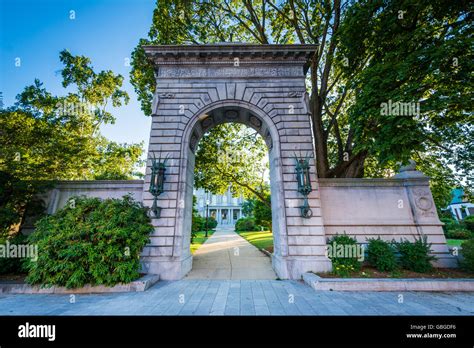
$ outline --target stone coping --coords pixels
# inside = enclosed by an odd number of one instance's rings
[[[81,288],[69,289],[65,287],[51,286],[53,287],[42,288],[39,286],[32,286],[28,284],[21,283],[0,283],[0,294],[77,294],[100,293],[134,292],[141,292],[145,291],[159,281],[159,275],[153,275],[149,274],[127,284],[120,284],[110,287],[103,285],[99,285],[95,286],[87,285]]]
[[[450,292],[455,291],[474,292],[474,279],[441,279],[437,278],[429,279],[396,279],[374,278],[323,278],[313,273],[304,273],[302,277],[304,282],[315,290],[328,291],[429,291],[434,292],[443,291]]]
[[[131,188],[141,188],[144,184],[144,180],[66,180],[62,181],[57,181],[54,188],[65,188],[70,189],[75,188],[79,189],[90,188],[118,188],[122,189]]]
[[[383,186],[390,187],[411,186],[426,185],[429,181],[429,177],[399,178],[390,178],[318,178],[318,185],[321,187],[369,187],[373,186],[378,187]]]

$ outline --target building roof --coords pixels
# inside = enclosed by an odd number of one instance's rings
[[[453,204],[459,204],[465,202],[463,199],[464,195],[464,192],[462,188],[456,188],[451,191],[452,199],[450,203],[450,205]]]

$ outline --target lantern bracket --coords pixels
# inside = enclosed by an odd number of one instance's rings
[[[153,204],[150,210],[153,214],[152,218],[157,218],[157,219],[161,217],[161,208],[157,204],[157,198],[160,194],[164,192],[164,183],[165,179],[166,163],[169,158],[167,154],[162,162],[161,151],[157,160],[154,152],[152,152],[153,158],[150,160],[152,161],[151,170],[150,185],[149,192],[154,196]]]
[[[296,163],[295,167],[298,187],[298,192],[302,194],[304,197],[303,205],[299,207],[300,209],[300,216],[304,218],[308,218],[312,217],[313,213],[309,206],[308,196],[312,191],[310,175],[310,167],[309,162],[310,158],[310,154],[307,153],[305,157],[300,156],[298,157],[295,152],[294,156]]]

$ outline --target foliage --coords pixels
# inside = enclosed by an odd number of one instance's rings
[[[474,215],[470,215],[463,219],[463,222],[466,228],[472,233],[474,233]]]
[[[253,217],[256,201],[256,199],[249,198],[244,201],[241,206],[242,208],[242,214],[247,217]]]
[[[191,244],[194,240],[195,235],[196,237],[197,232],[202,231],[204,230],[205,218],[204,218],[199,215],[193,215],[192,219],[191,236]]]
[[[24,259],[20,258],[14,258],[0,257],[0,274],[7,274],[12,273],[17,274],[26,273],[27,269],[26,270]],[[6,238],[8,237],[0,237],[0,245],[5,245],[7,241],[11,245],[24,245],[28,244],[27,237],[20,233],[18,233],[12,237]]]
[[[238,231],[255,231],[258,229],[254,218],[249,217],[246,217],[238,219],[235,225],[235,230]]]
[[[400,255],[400,263],[403,268],[409,270],[419,273],[425,273],[431,271],[433,267],[430,262],[437,258],[434,256],[430,255],[431,249],[431,243],[426,242],[428,237],[424,236],[419,238],[415,238],[414,244],[408,240],[398,242],[394,242],[395,245]]]
[[[192,216],[191,239],[191,244],[195,242],[195,238],[198,234],[199,231],[206,231],[206,217],[201,217],[198,212],[196,208],[197,199],[196,196],[193,196],[193,207]],[[208,231],[215,229],[217,227],[218,223],[214,217],[208,215],[207,222],[207,227]]]
[[[255,221],[258,225],[262,226],[267,230],[273,231],[272,230],[272,216],[271,203],[271,199],[270,195],[266,195],[266,201],[265,203],[259,200],[256,200],[255,203],[254,212],[253,216],[255,217]]]
[[[446,238],[453,239],[467,239],[471,238],[472,234],[473,233],[466,228],[467,224],[463,220],[461,223],[451,217],[440,217],[440,221],[444,223],[443,230]]]
[[[468,48],[473,33],[469,28],[471,22],[467,2],[429,1],[400,0],[387,2],[379,1],[363,1],[349,8],[341,28],[339,58],[347,57],[349,61],[348,67],[340,66],[343,76],[350,80],[350,89],[357,91],[357,97],[347,110],[357,143],[355,150],[376,156],[382,163],[390,160],[405,161],[417,152],[430,153],[456,165],[460,169],[471,170],[469,144],[473,130],[467,116],[473,105],[464,96],[472,79],[472,54]],[[390,100],[394,102],[420,102],[420,113],[409,115],[383,114],[380,106]],[[354,75],[352,71],[363,65],[360,73]],[[456,64],[459,60],[466,62],[463,66]],[[364,27],[364,32],[356,28]],[[400,15],[401,8],[406,10]]]
[[[204,135],[197,148],[195,164],[195,184],[197,188],[202,188],[215,194],[224,194],[230,188],[233,196],[255,197],[269,205],[266,195],[268,188],[265,182],[265,173],[268,173],[267,147],[263,139],[256,131],[241,124],[233,123],[228,123],[216,126]]]
[[[128,102],[128,95],[121,89],[123,76],[113,74],[110,70],[95,72],[89,59],[83,56],[74,56],[67,51],[62,51],[59,58],[64,65],[62,73],[64,87],[72,87],[75,91],[62,96],[55,96],[46,90],[38,79],[19,94],[15,105],[0,112],[0,144],[1,150],[0,163],[1,181],[10,192],[0,204],[1,216],[9,215],[9,221],[2,221],[2,230],[14,224],[21,224],[26,207],[34,196],[45,189],[43,181],[81,179],[128,179],[137,174],[135,170],[142,152],[142,144],[120,144],[109,141],[98,133],[99,125],[114,122],[114,117],[106,108],[110,105],[118,107]]]
[[[43,213],[44,209],[44,202],[35,196],[51,186],[51,183],[32,181],[28,182],[20,180],[12,175],[0,170],[0,238],[9,238],[18,233],[19,230],[27,211],[29,216],[37,216]]]
[[[430,178],[430,190],[432,194],[435,205],[437,209],[438,215],[442,215],[442,209],[448,206],[452,199],[452,191],[453,187],[460,186],[461,184],[456,174],[450,166],[447,166],[442,157],[436,155],[418,154],[415,158],[417,165],[416,164],[417,169]],[[465,191],[469,191],[469,189],[465,187]]]
[[[129,144],[125,143],[121,144],[108,140],[101,136],[97,136],[97,159],[93,162],[94,180],[128,180],[137,177],[142,178],[143,174],[136,170],[138,165],[144,164],[144,161],[139,159],[143,152],[143,142],[136,144]]]
[[[359,271],[361,266],[361,262],[355,254],[354,252],[358,246],[357,240],[345,234],[337,234],[330,238],[327,243],[328,251],[328,258],[332,261],[333,273],[342,276],[348,276],[352,272]],[[343,251],[338,253],[338,250],[342,250]]]
[[[207,220],[208,229],[212,229],[211,230],[216,228],[218,224],[217,220],[213,217],[212,216],[208,216],[207,218],[208,222]],[[204,224],[206,223],[204,220]],[[206,220],[206,218],[203,219]]]
[[[395,254],[395,250],[394,246],[378,237],[377,239],[368,239],[368,246],[367,251],[369,264],[373,266],[378,270],[382,272],[387,271],[394,271],[398,266],[397,259]]]
[[[468,240],[463,242],[461,251],[463,258],[460,262],[460,266],[465,270],[471,273],[474,273],[474,238],[472,238]]]
[[[62,86],[66,88],[71,85],[75,86],[77,90],[78,94],[68,94],[69,98],[75,97],[78,100],[83,100],[95,106],[93,113],[93,126],[95,130],[102,123],[114,123],[115,119],[113,115],[105,109],[109,103],[114,107],[119,107],[129,102],[129,97],[127,93],[120,89],[124,78],[120,75],[115,75],[111,70],[101,71],[98,73],[94,72],[90,59],[84,56],[74,56],[67,50],[60,51],[60,60],[63,64],[64,68],[61,73],[63,78]]]
[[[473,234],[469,231],[466,229],[460,228],[456,228],[458,229],[452,229],[448,231],[445,235],[446,235],[446,238],[453,239],[468,239],[472,238]]]
[[[451,230],[456,229],[460,227],[460,224],[455,219],[450,216],[451,217],[440,217],[440,221],[444,224],[442,228],[443,228],[443,232],[445,233],[445,236],[449,230]]]
[[[43,218],[37,222],[35,231],[29,238],[30,243],[38,245],[39,254],[37,261],[29,261],[27,265],[29,272],[26,282],[33,284],[65,286],[69,288],[77,288],[87,284],[112,286],[118,283],[127,283],[138,278],[140,266],[139,257],[143,248],[149,241],[149,235],[153,230],[147,211],[141,204],[136,202],[129,196],[124,196],[123,199],[111,199],[101,200],[97,198],[74,197],[74,209],[69,204],[54,214]]]
[[[202,222],[203,224],[202,218],[198,213],[196,206],[197,200],[196,196],[193,195],[193,203],[192,214],[191,235],[191,244],[192,244],[198,232],[202,230]]]
[[[310,1],[294,0],[253,2],[245,0],[214,0],[202,2],[176,2],[169,0],[157,0],[148,39],[141,39],[133,55],[131,79],[146,114],[151,114],[151,99],[155,84],[153,70],[140,45],[226,42],[319,44],[312,60],[308,79],[318,173],[320,177],[358,177],[395,170],[397,162],[413,158],[423,162],[427,157],[437,159],[429,175],[440,178],[449,170],[448,164],[453,164],[460,176],[466,178],[472,176],[473,164],[473,127],[470,118],[472,103],[469,97],[474,62],[470,48],[472,39],[472,17],[468,1],[434,0],[355,1],[333,0]],[[420,114],[416,117],[388,115],[381,115],[381,104],[389,101],[420,102]],[[436,205],[442,208],[448,184],[437,178],[433,186]],[[450,172],[450,180],[456,175]]]

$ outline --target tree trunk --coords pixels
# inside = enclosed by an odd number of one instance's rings
[[[311,66],[311,79],[313,88],[310,100],[310,107],[314,140],[315,144],[316,159],[315,159],[318,176],[323,178],[326,177],[329,167],[327,152],[327,145],[324,133],[324,129],[322,121],[322,101],[317,90],[317,71],[316,60],[314,57]]]

